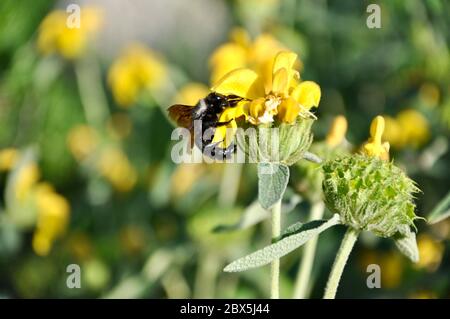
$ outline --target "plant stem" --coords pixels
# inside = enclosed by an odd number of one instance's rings
[[[195,278],[195,282],[193,292],[193,298],[197,299],[208,298],[215,298],[216,288],[217,276],[220,270],[221,261],[219,255],[214,253],[209,250],[202,250],[200,254],[198,262],[197,271]]]
[[[318,240],[318,236],[316,236],[309,240],[305,245],[302,259],[300,265],[294,290],[293,298],[299,299],[303,299],[308,297],[308,291],[310,287],[310,281],[315,254]],[[321,201],[313,204],[310,212],[309,221],[320,219],[323,217],[324,210],[325,204]]]
[[[349,227],[342,241],[341,245],[337,254],[331,271],[329,277],[325,291],[323,299],[334,299],[336,294],[337,289],[346,263],[359,234],[359,231],[355,230]]]
[[[275,242],[281,234],[281,198],[272,208],[272,242]],[[271,299],[279,299],[279,277],[280,259],[275,259],[271,264],[271,295],[270,293]]]

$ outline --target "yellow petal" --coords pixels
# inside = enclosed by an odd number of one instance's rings
[[[232,142],[236,133],[237,129],[237,124],[235,120],[231,120],[228,124],[217,127],[214,133],[214,137],[212,141],[213,145],[215,143],[219,143],[217,147],[223,148],[227,148]]]
[[[287,94],[288,88],[288,73],[286,69],[285,68],[281,68],[273,75],[272,92],[275,94]]]
[[[265,99],[263,98],[259,98],[254,100],[250,103],[248,104],[247,105],[249,109],[247,112],[249,115],[249,121],[253,124],[258,124],[258,120],[257,119],[264,114],[265,108]]]
[[[341,115],[336,117],[335,118],[332,123],[331,127],[326,137],[326,142],[328,145],[333,147],[338,145],[341,144],[341,143],[345,136],[347,129],[348,126],[346,118]]]
[[[299,104],[308,110],[315,106],[316,108],[320,102],[321,94],[321,90],[319,85],[312,81],[303,81],[294,89],[291,95]]]
[[[219,80],[226,74],[231,71],[235,69],[242,68],[246,66],[247,58],[247,52],[245,48],[238,44],[232,43],[226,43],[226,44],[219,46],[213,53],[210,58],[209,62],[211,69],[211,83],[214,84]]]
[[[283,51],[279,53],[276,55],[273,66],[273,74],[276,74],[277,71],[283,68],[287,70],[288,71],[292,70],[297,59],[297,54],[287,51]]]
[[[235,114],[236,108],[234,107],[230,108],[228,108],[223,111],[219,118],[219,122],[223,122],[221,123],[227,122],[235,118]]]
[[[384,118],[381,116],[377,116],[372,122],[370,128],[370,137],[368,141],[364,146],[364,151],[367,155],[371,156],[378,157],[384,160],[389,160],[389,152],[390,146],[388,142],[381,143],[381,141],[385,125]]]
[[[283,100],[283,102],[279,105],[278,112],[278,118],[283,122],[291,124],[294,123],[301,110],[299,105],[298,105],[297,101],[290,97],[290,98]]]
[[[201,83],[192,82],[187,84],[180,89],[174,100],[174,104],[179,104],[194,105],[201,99],[208,95],[210,89],[205,85]]]
[[[385,122],[383,117],[381,116],[377,116],[372,122],[370,128],[370,132],[371,140],[378,143],[381,143],[381,139],[384,131],[385,126]]]
[[[244,98],[253,99],[259,96],[263,96],[263,92],[261,92],[261,86],[258,80],[258,75],[255,71],[248,69],[237,69],[228,73],[223,77],[213,86],[211,90],[218,93],[225,95],[235,95]]]
[[[17,149],[13,148],[5,148],[7,149],[0,150],[0,172],[9,170],[14,166],[17,161],[19,156],[19,152]]]
[[[245,119],[249,118],[248,117],[248,108],[247,106],[248,102],[246,101],[242,101],[238,103],[236,107],[234,107],[235,113],[234,111],[235,115],[234,118],[237,119],[244,115]]]
[[[250,36],[247,31],[243,28],[239,27],[236,27],[231,30],[230,35],[229,37],[231,41],[245,48],[247,48],[250,44]]]

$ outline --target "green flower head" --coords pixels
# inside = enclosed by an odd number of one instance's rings
[[[404,172],[393,164],[377,157],[372,157],[362,154],[340,157],[327,162],[323,165],[324,179],[322,186],[327,206],[334,212],[340,214],[342,223],[358,230],[365,230],[370,231],[381,237],[390,237],[398,233],[405,235],[405,231],[409,230],[409,226],[414,226],[414,221],[417,217],[414,212],[413,194],[419,191],[414,182],[406,176]]]

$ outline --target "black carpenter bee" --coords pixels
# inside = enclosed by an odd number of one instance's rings
[[[215,128],[226,125],[230,122],[219,122],[219,116],[226,108],[235,107],[242,98],[232,95],[227,96],[212,92],[202,99],[194,106],[178,104],[172,105],[168,110],[170,118],[176,122],[180,126],[191,130],[191,136],[194,141],[196,146],[205,154],[212,158],[222,160],[229,159],[236,150],[236,146],[233,142],[226,148],[217,147],[219,143],[212,143]],[[201,129],[197,133],[194,129],[194,121],[201,121]],[[212,130],[212,134],[204,134],[208,130]]]

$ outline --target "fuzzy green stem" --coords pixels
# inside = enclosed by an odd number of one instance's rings
[[[272,208],[272,242],[275,242],[279,237],[281,233],[281,198]],[[271,299],[279,299],[279,276],[280,260],[276,258],[271,264],[271,274],[270,272],[271,280]]]
[[[306,242],[303,254],[298,273],[294,290],[293,298],[300,299],[307,298],[310,286],[310,282],[313,264],[315,256],[318,239],[318,235]],[[325,206],[323,202],[317,202],[312,205],[309,218],[309,221],[320,219],[323,217],[324,209]]]
[[[348,258],[359,235],[359,231],[349,227],[342,241],[341,245],[337,254],[331,271],[329,277],[325,291],[323,299],[335,299],[337,289],[345,266],[347,262]]]

